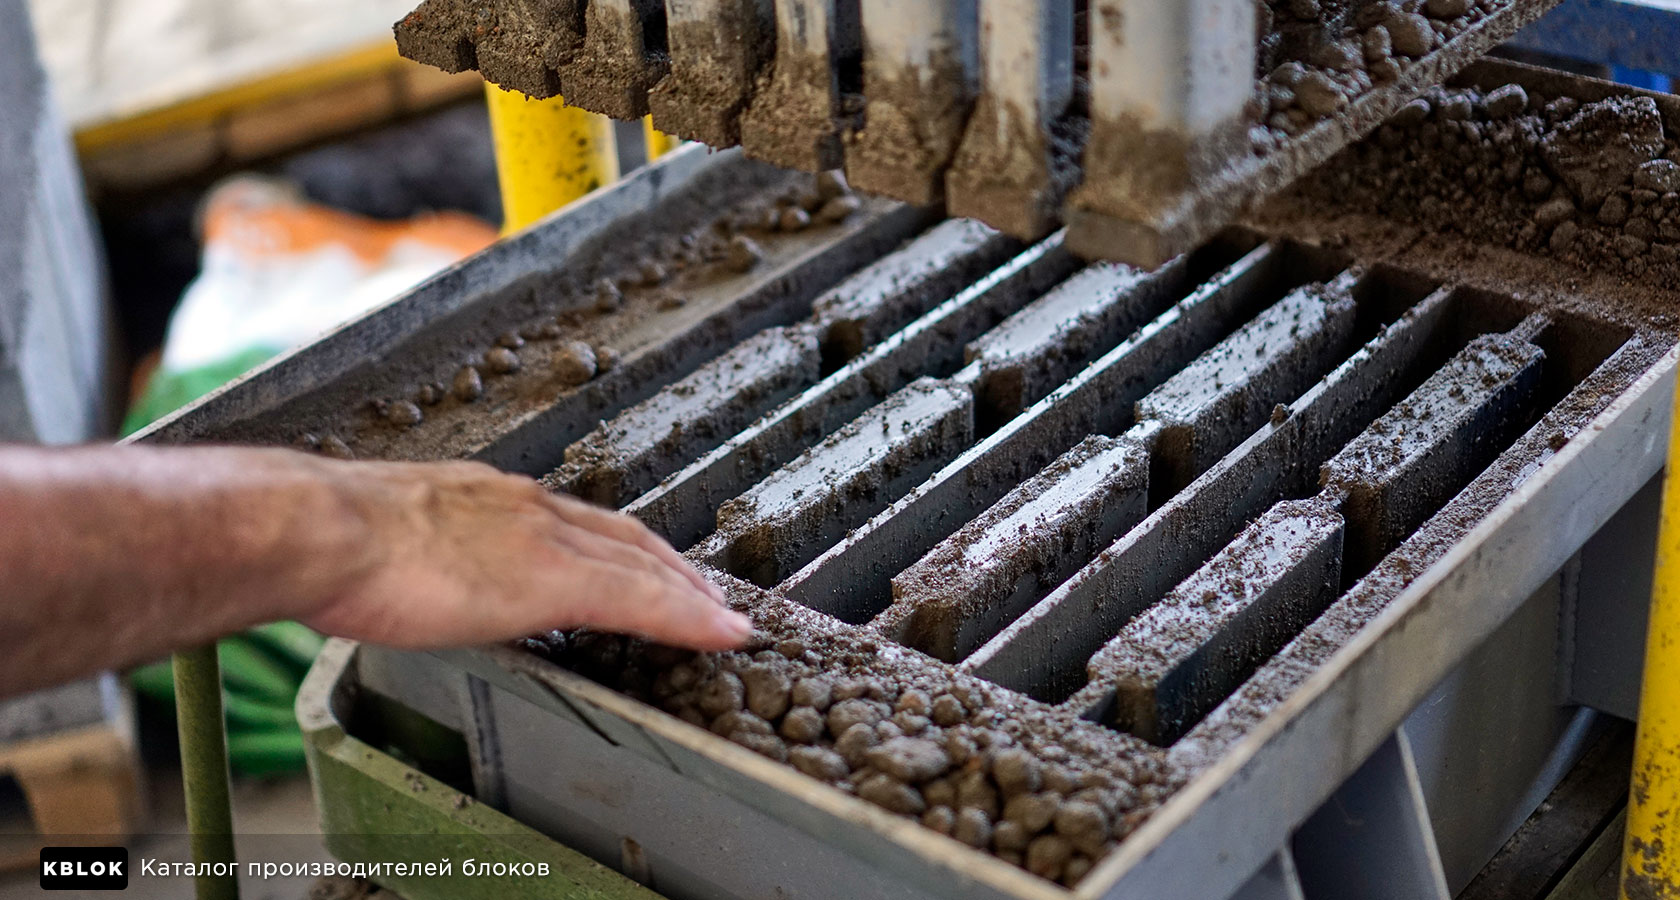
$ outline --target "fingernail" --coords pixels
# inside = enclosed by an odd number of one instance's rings
[[[736,641],[743,641],[754,632],[754,625],[748,617],[731,610],[720,610],[719,614],[715,620],[721,632]]]

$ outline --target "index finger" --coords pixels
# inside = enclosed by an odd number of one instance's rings
[[[721,589],[703,576],[667,542],[634,517],[595,506],[578,499],[558,494],[547,494],[550,507],[567,523],[634,545],[651,554],[678,572],[696,588],[719,603],[726,603],[726,597]]]

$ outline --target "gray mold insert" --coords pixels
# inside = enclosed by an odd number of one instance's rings
[[[973,442],[973,395],[966,389],[926,378],[916,381],[742,495],[724,504],[717,513],[718,531],[699,551],[703,558],[717,559],[728,572],[767,587],[775,584],[947,463]]]
[[[974,220],[956,219],[939,224],[898,252],[878,261],[819,298],[814,305],[814,319],[826,330],[825,343],[831,346],[830,354],[843,361],[857,355],[926,312],[937,302],[948,298],[1021,250],[1021,244]]]
[[[615,119],[626,120],[642,117],[648,113],[648,93],[670,69],[665,50],[665,12],[662,0],[589,0],[585,13],[585,32],[582,48],[559,70],[560,86],[567,102]]]
[[[1323,466],[1320,480],[1332,496],[1345,496],[1344,512],[1349,521],[1349,569],[1363,573],[1454,496],[1505,447],[1528,422],[1540,382],[1544,351],[1518,336],[1503,334],[1478,336],[1403,401],[1383,415]]]
[[[1091,437],[1075,447],[1043,471],[1020,486],[892,581],[896,603],[875,623],[879,629],[898,640],[950,663],[967,655],[1146,514],[1148,453],[1134,440]]]
[[[798,326],[763,331],[653,396],[604,423],[565,451],[565,464],[544,481],[552,487],[616,508],[646,491],[686,463],[727,440],[772,407],[819,380],[820,352],[814,329]]]
[[[774,20],[770,0],[666,0],[670,72],[648,95],[653,124],[662,131],[720,149],[736,145],[740,139],[739,115],[749,102],[761,67],[768,61],[773,46]]]
[[[1156,605],[1137,617],[1091,660],[1092,682],[1113,680],[1112,722],[1126,731],[1162,746],[1172,742],[1239,686],[1254,670],[1332,603],[1340,591],[1343,521],[1331,504],[1312,500],[1278,503]]]
[[[857,61],[862,50],[857,0],[774,0],[776,18],[775,55],[768,76],[761,79],[753,101],[740,118],[742,146],[747,155],[788,168],[817,171],[839,168],[843,164],[840,67]]]
[[[1155,454],[1151,489],[1161,498],[1175,494],[1262,425],[1272,413],[1276,403],[1294,399],[1344,356],[1354,331],[1356,306],[1350,291],[1352,278],[1345,276],[1328,285],[1312,285],[1295,290],[1207,352],[1137,404],[1135,418],[1162,426],[1153,447]]]

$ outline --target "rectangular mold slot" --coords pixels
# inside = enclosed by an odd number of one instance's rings
[[[817,381],[822,356],[814,328],[795,327],[764,330],[654,395],[605,422],[565,451],[565,464],[543,480],[546,487],[614,508],[641,494],[686,463],[740,431],[771,408]]]
[[[973,441],[973,396],[966,386],[926,378],[917,380],[737,498],[718,508],[718,530],[696,553],[729,573],[764,587],[771,587],[840,539],[847,532],[930,476]]]
[[[1102,644],[1228,543],[1247,522],[1281,500],[1309,497],[1318,491],[1318,465],[1423,380],[1470,338],[1460,333],[1464,322],[1475,319],[1459,295],[1445,290],[1433,293],[1380,332],[1330,374],[1287,407],[1288,416],[1270,422],[1170,500],[960,665],[980,676],[1047,702],[1064,702],[1089,681],[1086,665]]]
[[[1024,249],[1023,244],[971,219],[950,219],[938,225],[899,252],[884,257],[816,300],[813,306],[813,318],[823,335],[825,375],[921,316]]]
[[[1149,486],[1153,507],[1165,502],[1267,421],[1278,403],[1293,400],[1349,352],[1358,307],[1350,290],[1355,278],[1346,272],[1327,284],[1314,284],[1295,289],[1200,356],[1136,404],[1137,430],[1147,430],[1152,451]]]
[[[685,467],[624,508],[682,549],[696,544],[714,529],[718,506],[744,491],[918,377],[951,375],[963,365],[963,345],[1075,271],[1080,264],[1063,249],[1059,234],[1021,253],[936,308]]]
[[[1535,418],[1544,353],[1525,338],[1543,328],[1544,321],[1535,321],[1519,332],[1478,336],[1402,401],[1379,418],[1324,465],[1321,478],[1327,495],[1340,500],[1349,522],[1346,575],[1349,584],[1368,571],[1498,456]]]
[[[1240,685],[1254,670],[1325,609],[1340,593],[1344,524],[1333,504],[1311,500],[1280,502],[1243,531],[1232,543],[1129,624],[1090,661],[1091,670],[1115,685],[1105,719],[1117,727],[1160,746],[1168,746]]]
[[[1118,434],[1132,424],[1131,404],[1186,362],[1236,329],[1244,321],[1288,289],[1275,283],[1292,250],[1267,244],[1254,249],[1150,321],[1063,386],[1008,421],[936,477],[793,576],[781,589],[794,601],[858,625],[884,611],[892,601],[890,579],[1062,453],[1092,434]],[[970,346],[970,363],[954,379],[983,386],[986,367]],[[1057,346],[1027,329],[1031,346],[1045,353],[1056,353]],[[1150,297],[1161,291],[1147,279],[1135,290]],[[1009,359],[1033,366],[1033,356],[1011,353]],[[1155,276],[1177,280],[1182,273],[1169,268]],[[1021,323],[1015,317],[1004,326]]]
[[[1090,437],[1005,497],[892,580],[893,604],[871,623],[873,628],[894,640],[951,663],[967,655],[1147,513],[1148,453],[1137,440]]]

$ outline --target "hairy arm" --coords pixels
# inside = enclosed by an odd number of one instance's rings
[[[122,668],[262,622],[295,618],[328,634],[415,648],[493,642],[551,629],[589,625],[704,650],[737,646],[751,630],[746,619],[722,607],[722,595],[663,542],[633,519],[547,493],[532,481],[475,464],[345,463],[288,451],[233,448],[94,447],[71,449],[0,447],[0,696],[28,690],[108,668]]]

